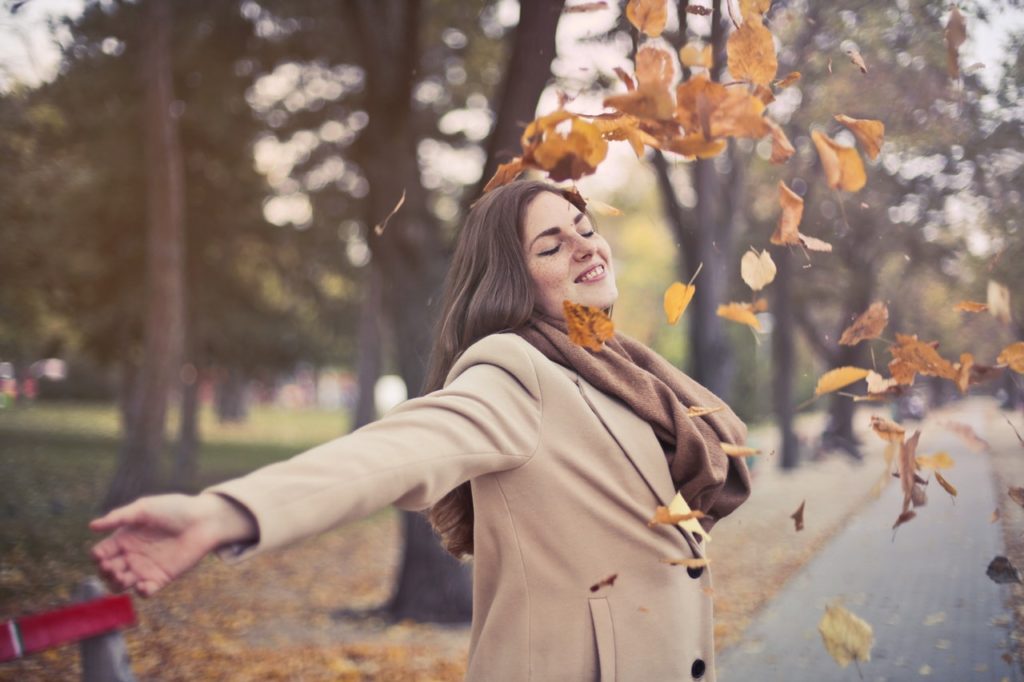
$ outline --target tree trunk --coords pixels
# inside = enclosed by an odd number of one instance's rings
[[[172,482],[174,489],[188,491],[193,489],[198,471],[199,421],[199,388],[200,384],[198,372],[194,370],[194,365],[189,365],[196,373],[183,383],[180,411],[181,416],[178,441],[175,452]]]
[[[184,294],[183,256],[184,232],[184,176],[177,124],[170,110],[174,101],[170,44],[171,22],[171,0],[148,0],[144,5],[140,45],[145,97],[143,112],[144,149],[146,157],[147,240],[146,253],[147,277],[144,331],[144,353],[132,416],[119,453],[118,467],[103,506],[108,509],[128,502],[143,494],[157,489],[159,481],[159,459],[164,440],[165,419],[169,393],[177,380],[183,344]]]
[[[365,297],[360,311],[358,345],[357,384],[357,394],[352,431],[377,419],[374,393],[376,383],[380,376],[382,356],[380,322],[381,287],[380,274],[372,263],[366,274]]]
[[[215,392],[215,404],[218,421],[222,423],[242,423],[246,421],[248,414],[246,392],[246,382],[244,373],[239,368],[229,368],[225,377],[217,384]]]
[[[795,469],[799,463],[798,443],[793,427],[794,410],[793,405],[794,339],[793,330],[795,325],[792,306],[793,255],[787,247],[773,248],[777,272],[773,285],[774,300],[772,307],[774,318],[771,337],[773,365],[773,404],[775,409],[776,421],[780,434],[780,466],[784,469]]]

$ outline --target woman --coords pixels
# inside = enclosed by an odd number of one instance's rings
[[[677,493],[702,513],[705,531],[749,495],[749,476],[741,460],[724,455],[720,442],[741,443],[746,427],[717,398],[642,345],[618,334],[598,353],[570,344],[561,312],[565,300],[608,310],[618,298],[609,244],[595,231],[578,196],[540,182],[515,182],[488,193],[471,209],[453,260],[427,389],[439,389],[401,405],[378,422],[288,460],[211,488],[194,497],[170,495],[142,499],[92,522],[94,531],[115,531],[92,551],[102,572],[115,584],[150,596],[213,550],[232,561],[278,547],[393,504],[409,511],[431,508],[431,519],[453,555],[474,554],[473,619],[467,680],[714,680],[710,574],[703,568],[685,569],[662,560],[704,556],[703,534],[682,527],[646,524],[658,505],[667,505]],[[687,406],[723,407],[706,417],[689,418]]]

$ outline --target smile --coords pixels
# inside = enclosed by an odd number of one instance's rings
[[[598,264],[583,273],[574,280],[575,283],[584,283],[596,280],[602,278],[606,271],[605,266],[601,264]]]

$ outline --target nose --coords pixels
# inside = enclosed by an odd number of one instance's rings
[[[579,235],[575,236],[574,257],[580,261],[584,261],[592,257],[596,251],[596,245],[591,241],[586,239]]]

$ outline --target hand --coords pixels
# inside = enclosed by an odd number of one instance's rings
[[[92,521],[89,527],[95,531],[113,533],[95,545],[91,553],[102,575],[112,586],[122,589],[133,589],[142,596],[150,596],[193,567],[208,553],[224,543],[256,538],[257,530],[256,522],[245,509],[216,494],[203,494],[196,496],[171,494],[142,498]]]

